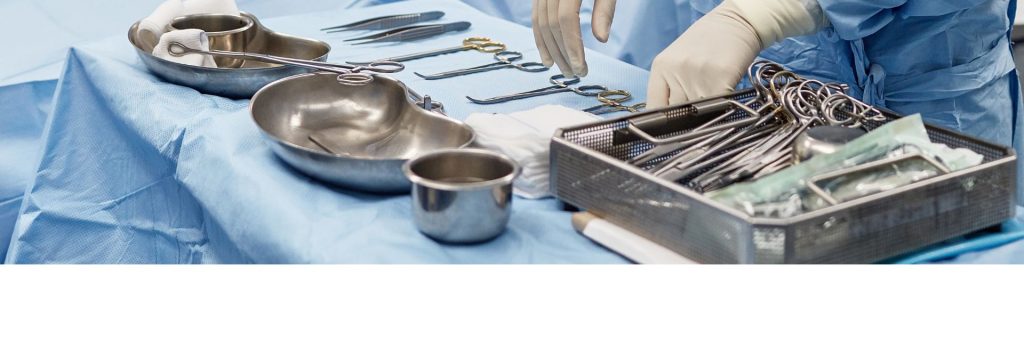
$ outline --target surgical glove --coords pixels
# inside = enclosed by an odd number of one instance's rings
[[[816,0],[725,0],[722,4],[696,22],[674,42],[655,58],[649,78],[647,100],[648,108],[657,108],[732,92],[762,49],[788,37],[812,34],[828,24]]]
[[[584,53],[579,12],[582,4],[582,0],[533,0],[532,23],[534,36],[543,64],[548,67],[556,64],[565,76],[587,76],[588,70]],[[595,37],[602,42],[607,42],[615,10],[616,0],[595,0],[592,18],[592,30]]]

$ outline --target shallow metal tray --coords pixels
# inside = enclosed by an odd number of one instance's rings
[[[152,56],[152,47],[156,42],[140,42],[137,34],[139,22],[135,22],[129,29],[128,38],[142,61],[150,71],[168,82],[193,88],[203,93],[237,99],[250,98],[260,89],[269,83],[298,74],[310,72],[302,67],[274,65],[260,62],[246,61],[241,68],[212,68],[180,64]],[[331,48],[329,44],[321,41],[282,34],[268,29],[254,16],[244,12],[240,14],[253,20],[254,25],[247,34],[247,44],[245,52],[259,53],[292,58],[321,61],[326,61]]]
[[[1011,148],[996,145],[941,128],[926,126],[931,140],[957,148],[969,148],[985,157],[981,165],[787,219],[756,218],[716,202],[680,184],[660,179],[624,161],[651,148],[651,144],[630,136],[625,129],[631,119],[639,120],[656,113],[668,116],[645,130],[662,138],[681,134],[696,126],[687,120],[700,110],[715,108],[725,97],[740,100],[754,96],[751,90],[689,104],[645,112],[617,119],[562,129],[556,132],[551,144],[552,192],[561,200],[591,212],[693,260],[706,263],[870,263],[913,251],[925,246],[999,224],[1013,216],[1016,203],[1016,155]],[[900,115],[882,110],[893,120]]]

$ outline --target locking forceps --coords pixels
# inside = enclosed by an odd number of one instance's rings
[[[209,50],[211,51],[192,49],[178,42],[172,42],[168,47],[168,53],[173,56],[182,56],[188,54],[195,54],[257,61],[282,65],[294,66],[335,73],[339,74],[338,79],[342,83],[361,85],[373,81],[373,76],[361,72],[392,73],[403,71],[405,66],[399,62],[389,61],[370,62],[364,65],[349,65],[323,62],[244,52]]]
[[[419,59],[460,52],[465,51],[474,50],[485,53],[498,53],[506,50],[506,44],[484,37],[471,37],[463,40],[460,46],[453,47],[434,50],[399,56],[381,59],[376,60],[379,61],[404,62]],[[349,64],[360,65],[366,65],[372,62],[348,62]]]
[[[497,62],[479,66],[468,68],[438,73],[430,75],[425,75],[415,72],[416,75],[427,80],[433,80],[449,78],[472,74],[504,69],[511,68],[521,71],[534,73],[547,71],[551,69],[538,62],[513,63],[523,59],[523,53],[515,51],[502,51],[493,55]]]
[[[744,103],[731,100],[724,102],[733,108],[721,113],[715,118],[684,134],[668,138],[658,138],[649,134],[631,122],[627,128],[629,132],[654,145],[654,147],[628,160],[629,164],[640,165],[672,153],[681,149],[689,147],[697,143],[696,139],[719,133],[730,129],[749,125],[759,121],[764,116],[763,112],[769,106],[762,106],[755,110],[749,107],[756,102],[752,100]],[[746,113],[749,117],[720,125],[716,125],[737,112]],[[769,116],[775,115],[773,111]]]
[[[581,96],[593,97],[597,97],[603,92],[608,90],[605,86],[597,85],[586,85],[575,87],[571,86],[582,82],[578,77],[566,77],[563,75],[559,74],[554,76],[550,77],[549,81],[554,85],[547,87],[528,91],[509,95],[494,97],[486,99],[477,99],[467,96],[467,99],[476,104],[488,105],[502,103],[529,98],[549,95],[563,93],[574,93]]]

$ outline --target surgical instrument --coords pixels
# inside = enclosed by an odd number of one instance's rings
[[[657,177],[671,181],[678,181],[692,175],[698,171],[706,168],[725,159],[732,157],[754,146],[760,142],[756,140],[770,133],[770,130],[762,130],[736,142],[732,143],[725,141],[713,147],[702,147],[696,150],[688,150],[680,153],[678,156],[668,160],[658,167],[653,172]],[[719,151],[731,148],[733,149],[708,159]]]
[[[550,68],[541,63],[537,62],[513,63],[523,59],[523,53],[515,51],[502,51],[495,54],[494,57],[498,61],[494,63],[463,69],[449,71],[429,75],[425,75],[415,72],[416,75],[427,80],[435,80],[497,70],[512,68],[522,71],[535,73],[548,71]]]
[[[471,50],[474,50],[485,53],[498,53],[506,50],[506,44],[484,37],[471,37],[463,40],[461,45],[459,46],[428,51],[388,58],[378,59],[380,61],[404,62],[419,59]],[[349,64],[360,65],[366,65],[372,62],[348,62]]]
[[[653,148],[629,160],[630,164],[639,165],[658,158],[694,144],[693,139],[707,136],[736,127],[745,126],[758,121],[762,115],[761,111],[768,107],[763,106],[756,110],[749,107],[752,102],[742,103],[730,100],[725,102],[734,108],[723,113],[706,123],[688,132],[681,135],[663,139],[652,136],[632,123],[627,127],[628,131],[655,145]],[[746,113],[749,117],[715,126],[719,122],[736,112]]]
[[[227,51],[205,51],[190,48],[178,42],[171,42],[168,47],[168,52],[173,56],[182,56],[188,54],[200,54],[212,56],[251,60],[277,64],[301,67],[340,74],[338,80],[351,84],[361,84],[368,83],[373,80],[372,75],[360,73],[364,71],[382,73],[394,73],[404,70],[404,65],[398,62],[390,61],[381,61],[369,63],[365,65],[350,65],[329,63],[251,53]]]
[[[461,21],[452,23],[429,25],[424,25],[408,26],[370,35],[343,40],[347,42],[359,41],[353,45],[358,45],[374,43],[399,42],[414,41],[433,37],[447,33],[468,30],[471,26],[471,22]]]
[[[676,182],[688,179],[685,185],[702,192],[716,190],[741,181],[755,180],[789,167],[799,162],[797,140],[809,129],[822,126],[832,126],[838,129],[861,130],[865,123],[888,120],[880,111],[846,94],[848,86],[803,78],[777,64],[762,61],[753,64],[747,72],[757,96],[742,103],[728,100],[706,101],[683,116],[669,117],[662,114],[631,119],[625,130],[633,136],[649,143],[654,146],[626,161],[636,166],[649,170],[657,177]],[[682,117],[687,117],[696,128],[681,130],[669,137],[655,137],[645,130],[662,131],[659,127],[668,124],[678,125]],[[709,115],[716,115],[711,120],[704,119]],[[657,164],[648,164],[659,159]]]
[[[597,115],[606,114],[623,111],[634,113],[640,112],[646,108],[646,103],[639,103],[628,106],[622,103],[632,100],[633,95],[627,91],[623,90],[608,90],[598,95],[597,98],[602,104],[582,110]]]
[[[440,11],[431,11],[429,12],[384,16],[362,20],[348,24],[324,28],[320,30],[329,33],[334,33],[353,30],[376,30],[389,29],[439,19],[446,14]]]
[[[476,104],[482,104],[484,105],[495,104],[535,97],[561,93],[574,93],[581,96],[596,97],[603,92],[608,90],[606,87],[598,85],[586,85],[575,87],[571,86],[577,84],[581,81],[578,77],[569,78],[559,74],[548,79],[554,85],[552,86],[528,91],[514,94],[495,97],[484,99],[477,99],[467,96],[467,99]]]

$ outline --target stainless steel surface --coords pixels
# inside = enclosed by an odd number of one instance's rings
[[[198,29],[206,32],[211,50],[230,51],[246,51],[246,45],[253,38],[255,27],[254,22],[249,17],[219,14],[199,14],[175,18],[170,25],[171,30]],[[214,60],[219,68],[240,68],[245,60],[221,56],[214,56]]]
[[[449,243],[475,243],[490,240],[500,235],[505,229],[511,213],[513,194],[512,185],[521,168],[509,157],[495,152],[478,149],[457,149],[440,151],[422,155],[406,163],[402,169],[412,183],[412,210],[416,225],[421,232],[436,240]]]
[[[440,11],[432,11],[428,12],[383,16],[363,20],[348,24],[324,28],[320,30],[329,33],[334,33],[352,30],[374,30],[389,29],[422,22],[435,20],[439,19],[446,14]]]
[[[246,61],[238,69],[210,68],[180,64],[152,56],[152,49],[156,42],[142,42],[138,36],[138,22],[129,29],[128,38],[142,61],[152,73],[169,82],[193,88],[204,93],[233,98],[249,98],[261,88],[274,81],[294,75],[307,72],[306,68],[279,65],[261,62]],[[265,28],[254,16],[242,12],[242,16],[252,20],[254,25],[251,38],[246,45],[246,52],[252,52],[290,58],[325,61],[330,50],[330,46],[324,42],[277,33]]]
[[[398,81],[378,74],[370,84],[358,86],[339,83],[333,73],[312,73],[289,77],[273,83],[260,90],[252,99],[250,109],[253,119],[265,137],[269,139],[271,148],[282,160],[309,176],[331,184],[369,192],[400,193],[409,191],[409,183],[401,169],[404,162],[418,155],[435,150],[466,147],[473,141],[474,133],[468,125],[422,108],[414,103],[405,85]]]
[[[757,96],[753,90],[727,96],[564,129],[556,133],[551,146],[552,192],[561,200],[591,212],[691,259],[707,263],[861,263],[874,262],[907,253],[929,245],[998,224],[1015,215],[1016,156],[1011,148],[996,145],[933,126],[927,127],[931,140],[955,148],[967,148],[984,156],[984,163],[978,166],[929,179],[890,191],[880,193],[787,219],[755,218],[711,200],[681,184],[658,178],[648,172],[648,165],[634,166],[628,160],[654,147],[651,143],[635,137],[625,128],[646,118],[657,117],[661,130],[645,128],[661,139],[681,135],[701,125],[703,121],[690,120],[702,108],[727,100],[743,102]],[[865,121],[866,128],[878,127],[882,122]],[[896,119],[898,115],[883,111],[887,120]],[[745,117],[738,113],[723,122]],[[709,161],[707,169],[716,164]]]
[[[610,90],[604,86],[598,85],[586,85],[574,87],[572,85],[578,84],[581,80],[576,77],[570,78],[560,74],[550,77],[549,82],[553,84],[552,86],[509,95],[500,96],[484,99],[478,99],[468,96],[465,98],[476,104],[488,105],[495,104],[535,97],[563,93],[573,93],[577,95],[591,97],[598,97],[602,93]]]
[[[846,144],[867,133],[862,129],[837,126],[821,126],[812,128],[800,134],[794,142],[793,151],[798,161],[805,161],[817,155],[824,155],[833,153]]]
[[[402,62],[460,52],[474,50],[484,53],[498,53],[506,50],[506,44],[484,37],[471,37],[463,40],[462,45],[454,47],[433,50],[394,57],[379,59],[376,61],[387,61]],[[350,62],[347,63],[358,65],[364,65],[372,63],[370,62]]]
[[[415,74],[420,77],[429,80],[443,79],[472,74],[497,70],[511,68],[521,71],[534,73],[539,72],[545,72],[551,69],[540,63],[535,62],[515,63],[523,58],[523,53],[515,51],[502,51],[493,55],[497,62],[474,67],[444,72],[428,75],[424,75],[417,72]]]
[[[344,40],[346,42],[359,41],[352,45],[358,45],[374,43],[399,42],[403,42],[414,41],[429,38],[447,33],[463,31],[468,29],[473,25],[469,22],[463,21],[458,22],[428,25],[419,25],[409,26],[393,29],[388,31]]]

